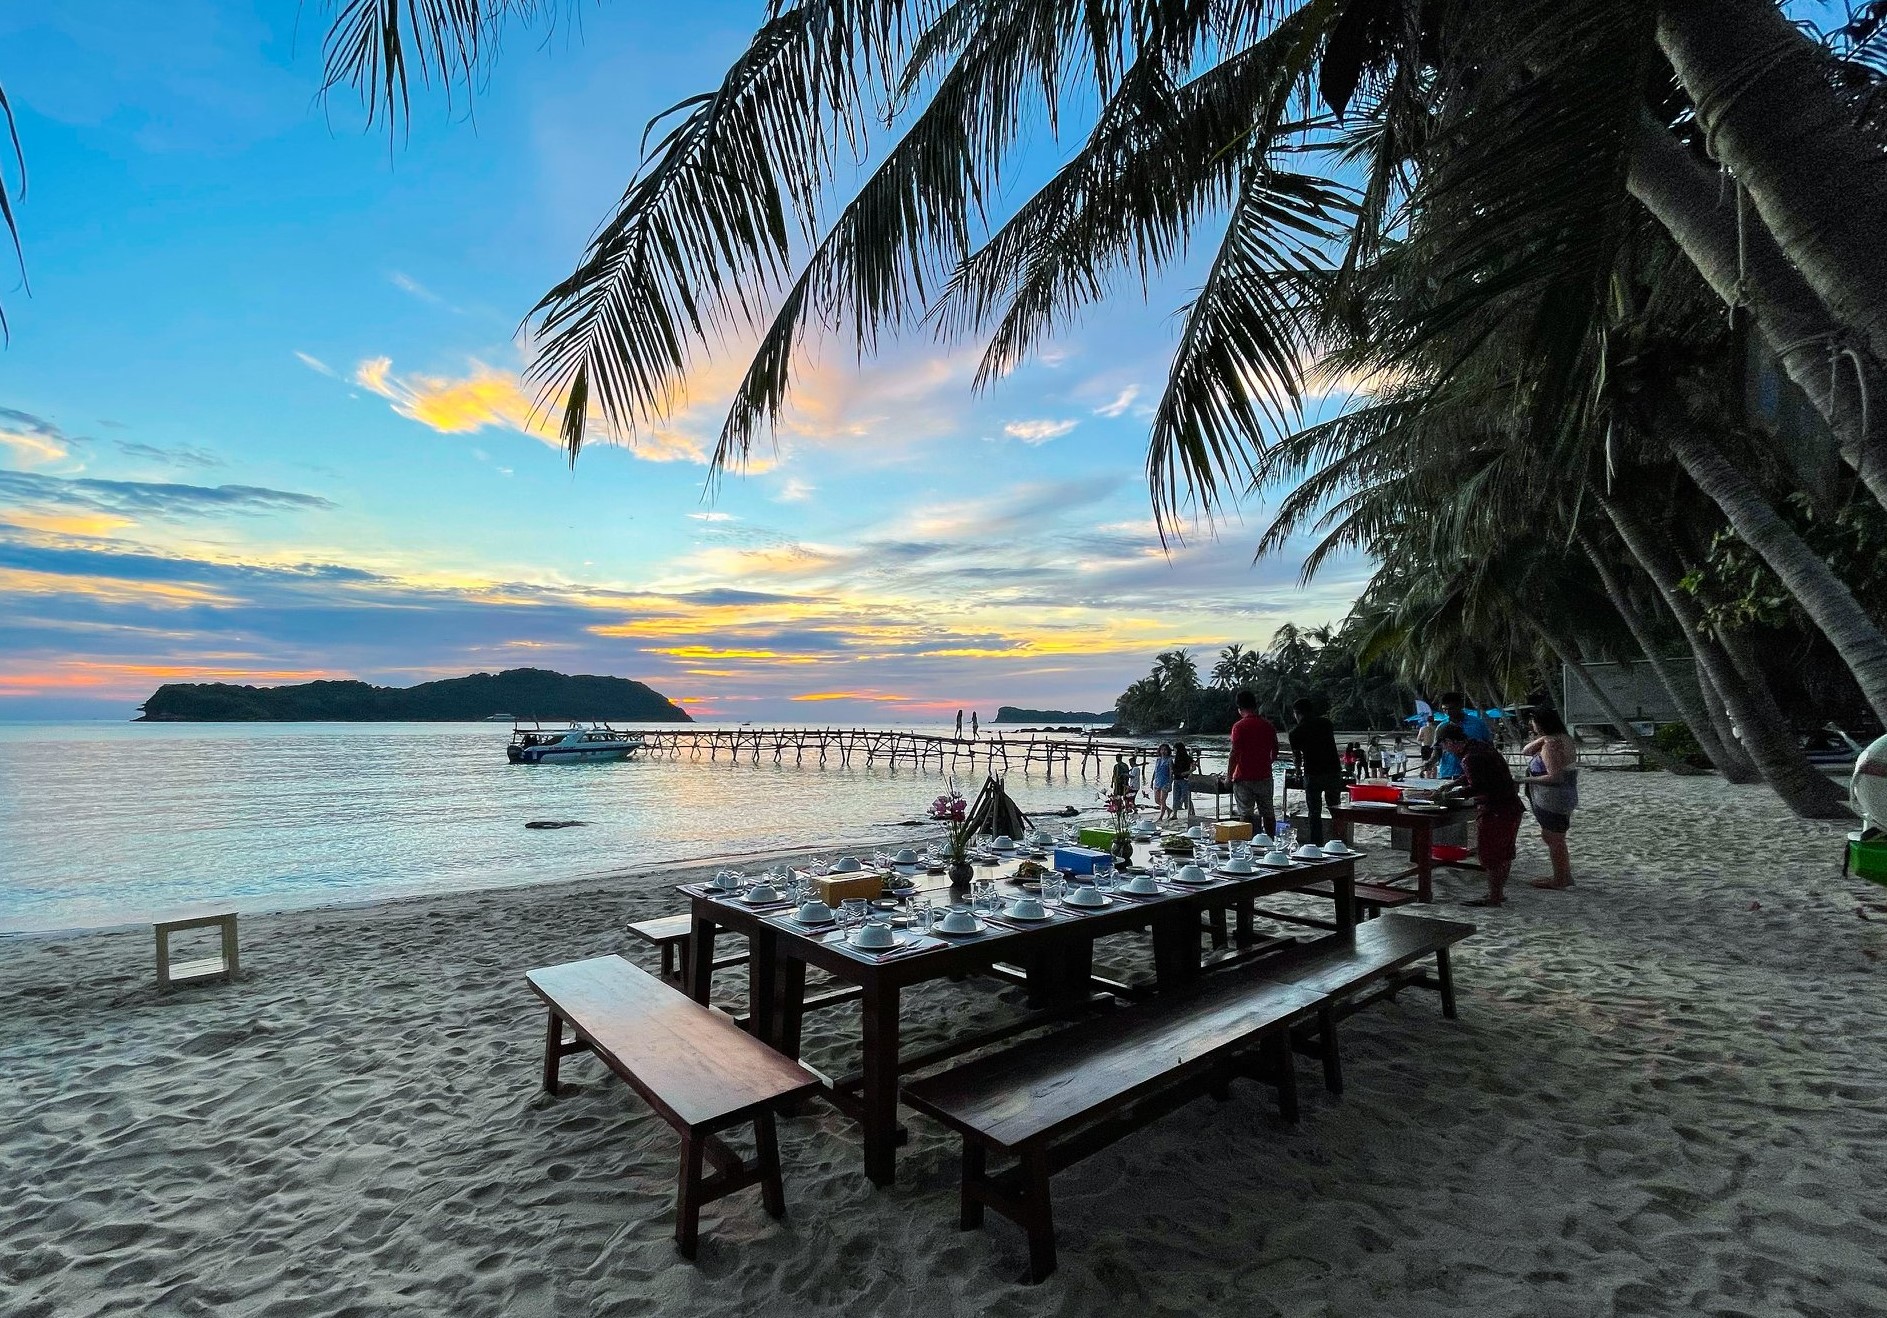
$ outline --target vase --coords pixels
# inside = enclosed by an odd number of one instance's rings
[[[1125,829],[1117,829],[1111,848],[1112,853],[1121,868],[1131,865],[1133,857],[1133,844],[1131,836]]]
[[[974,876],[973,866],[965,859],[959,858],[952,862],[947,872],[952,891],[967,890]]]

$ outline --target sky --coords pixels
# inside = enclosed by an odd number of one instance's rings
[[[1101,710],[1165,648],[1267,642],[1279,623],[1339,620],[1367,575],[1364,564],[1338,564],[1305,589],[1294,557],[1252,563],[1262,501],[1162,549],[1144,482],[1146,433],[1195,269],[1183,269],[1144,300],[1132,287],[1070,328],[1040,359],[980,394],[970,387],[978,352],[913,327],[863,364],[842,335],[809,358],[775,445],[709,491],[705,461],[744,358],[732,349],[703,357],[672,423],[632,444],[592,444],[573,465],[535,416],[520,322],[543,291],[567,273],[633,173],[650,116],[717,81],[762,16],[760,0],[581,4],[550,33],[514,33],[470,101],[419,92],[409,130],[393,141],[347,95],[319,98],[323,6],[281,0],[101,1],[0,9],[0,82],[14,105],[28,169],[20,216],[27,283],[0,279],[11,339],[0,353],[0,719],[125,718],[162,681],[290,682],[343,676],[394,685],[523,665],[640,678],[704,719],[923,722],[1000,704]],[[1025,159],[1046,170],[1064,149],[1039,131]]]

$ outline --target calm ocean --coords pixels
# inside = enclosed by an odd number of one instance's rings
[[[773,848],[816,847],[847,838],[889,842],[916,832],[896,822],[919,817],[944,782],[934,770],[776,765],[659,759],[595,765],[511,766],[504,757],[510,727],[500,724],[0,724],[0,933],[138,922],[173,907],[212,900],[255,912],[574,878],[633,867]],[[1025,811],[1096,806],[1096,780],[1026,777],[1016,771],[1008,789]],[[526,820],[586,820],[582,829],[526,830]],[[981,778],[964,767],[958,784],[972,796]]]

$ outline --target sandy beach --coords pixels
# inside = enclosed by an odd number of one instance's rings
[[[1061,1270],[1042,1287],[1022,1287],[1023,1240],[1006,1222],[956,1230],[956,1141],[914,1114],[895,1190],[866,1183],[853,1124],[822,1103],[781,1126],[789,1218],[777,1225],[747,1193],[709,1207],[698,1267],[677,1259],[671,1240],[675,1136],[592,1058],[571,1059],[559,1100],[538,1091],[542,1014],[522,979],[527,968],[616,951],[653,966],[622,925],[679,908],[676,894],[653,876],[244,919],[242,981],[160,995],[152,986],[149,929],[13,939],[0,943],[0,1184],[0,1312],[16,1318],[99,1314],[1017,1314],[1592,1315],[1596,1314],[1851,1315],[1887,1312],[1887,1029],[1881,1010],[1887,891],[1839,876],[1839,828],[1794,821],[1765,791],[1653,774],[1591,773],[1572,840],[1580,885],[1558,894],[1518,885],[1506,910],[1471,912],[1482,932],[1456,951],[1461,1019],[1443,1021],[1432,996],[1413,992],[1352,1019],[1345,1034],[1347,1093],[1333,1101],[1304,1074],[1305,1119],[1287,1128],[1256,1086],[1186,1108],[1056,1178]],[[974,980],[907,995],[907,1038],[920,1044],[1020,1010],[1015,991]],[[842,1065],[857,1031],[855,1008],[808,1018],[808,1060]],[[1444,873],[1435,913],[1460,918],[1477,880]],[[1144,975],[1146,947],[1115,939],[1103,961]],[[1527,830],[1518,873],[1543,873],[1545,855]],[[724,970],[716,983],[733,1001],[742,977]]]

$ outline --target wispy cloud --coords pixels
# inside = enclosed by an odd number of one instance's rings
[[[429,304],[443,306],[447,305],[444,299],[412,277],[400,271],[390,271],[388,277],[390,282],[396,287],[419,300]]]
[[[293,355],[306,366],[320,374],[332,378],[340,378],[339,373],[323,361],[303,351],[296,350]]]
[[[540,408],[526,392],[519,376],[473,359],[467,374],[457,377],[420,374],[397,375],[389,358],[377,357],[359,362],[353,376],[354,383],[390,401],[397,413],[444,434],[474,433],[489,427],[507,429],[561,450],[555,408]],[[656,462],[684,461],[706,463],[706,448],[695,438],[676,429],[658,428],[638,434],[626,447],[639,459]],[[606,441],[612,438],[598,426],[598,434]]]
[[[1003,432],[1007,435],[1029,445],[1040,445],[1070,433],[1078,424],[1077,420],[1068,419],[1062,420],[1032,419],[1007,422],[1003,427]]]
[[[226,464],[221,457],[205,449],[188,445],[167,448],[134,441],[114,440],[115,448],[126,456],[160,463],[174,467],[204,469],[220,467]]]
[[[1140,390],[1139,385],[1129,385],[1121,390],[1113,400],[1094,409],[1094,415],[1110,418],[1116,418],[1124,414],[1139,396]]]
[[[18,465],[29,467],[48,467],[68,461],[75,446],[81,442],[51,421],[28,412],[10,408],[0,408],[0,448]]]
[[[724,523],[738,520],[731,514],[719,511],[703,511],[685,514],[691,520],[713,523]]]
[[[317,495],[254,486],[229,484],[214,487],[168,483],[57,477],[34,473],[0,470],[0,501],[79,508],[134,517],[151,516],[170,519],[235,514],[258,514],[331,509],[336,505]]]

